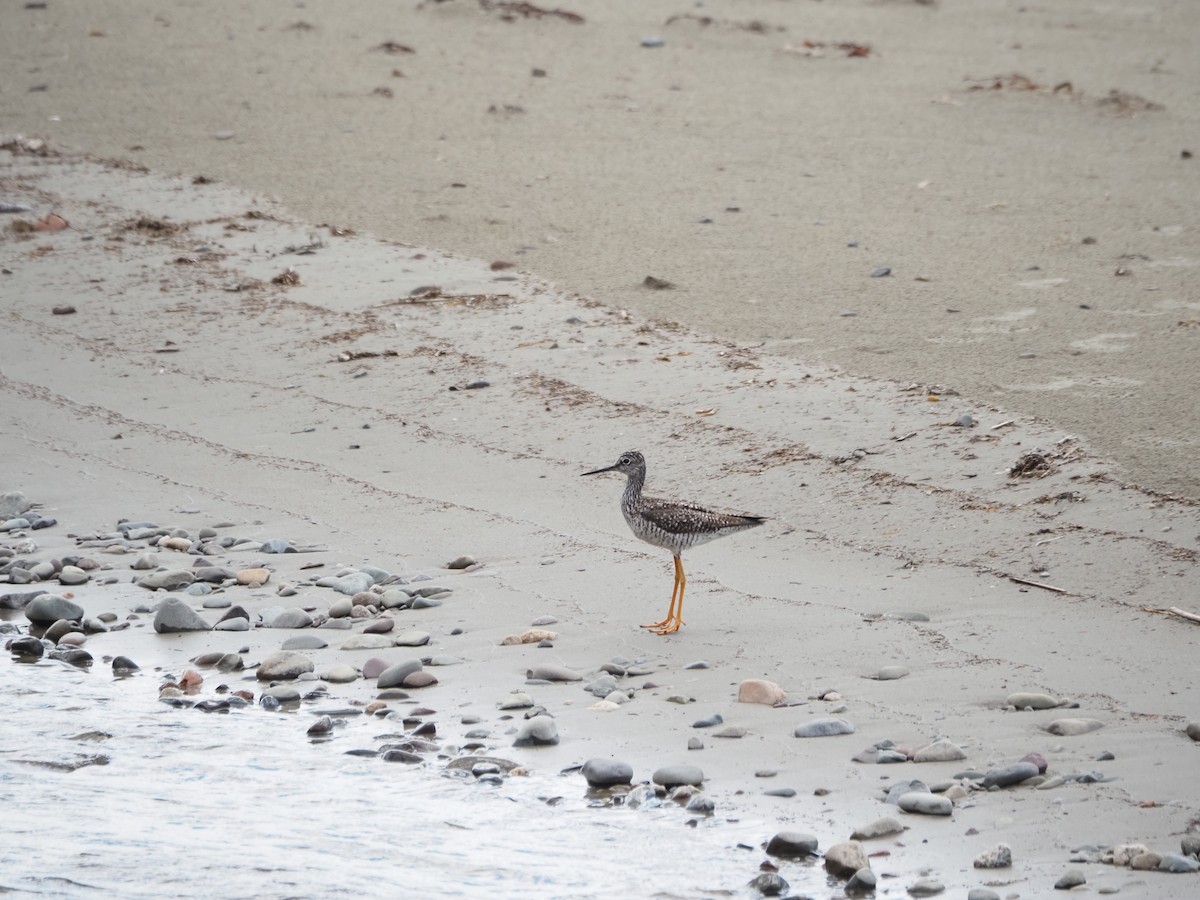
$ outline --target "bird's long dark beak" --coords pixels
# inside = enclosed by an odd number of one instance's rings
[[[614,464],[609,466],[586,472],[580,474],[584,476],[598,474],[616,469],[619,464]]]

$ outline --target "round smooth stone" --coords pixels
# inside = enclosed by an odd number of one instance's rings
[[[1019,762],[1005,767],[989,770],[985,775],[981,783],[985,788],[996,787],[1005,787],[1020,783],[1039,774],[1038,766],[1031,762]]]
[[[1078,718],[1066,718],[1052,721],[1046,728],[1047,733],[1060,736],[1076,736],[1092,732],[1103,727],[1104,723],[1094,719]]]
[[[557,726],[554,720],[548,716],[539,715],[525,721],[521,726],[513,742],[513,746],[539,746],[554,745],[559,743],[559,736]]]
[[[904,811],[916,814],[950,816],[953,811],[953,802],[944,796],[921,792],[910,792],[899,796],[898,805]]]
[[[584,763],[581,771],[590,786],[600,788],[632,783],[633,769],[631,765],[622,761],[609,758],[593,758]]]
[[[1023,692],[1016,692],[1009,695],[1006,699],[1006,705],[1014,707],[1019,710],[1029,709],[1038,710],[1050,709],[1059,706],[1059,701],[1054,697],[1045,693]]]
[[[783,831],[775,834],[768,842],[766,849],[766,853],[774,856],[791,858],[813,856],[817,854],[818,846],[818,838],[812,834],[788,831]]]
[[[839,718],[820,718],[811,720],[796,727],[794,736],[800,738],[820,737],[841,735],[854,733],[856,727],[847,720]]]
[[[658,769],[652,774],[652,782],[668,788],[682,785],[699,786],[703,783],[704,777],[702,770],[696,765],[677,765],[665,766]]]

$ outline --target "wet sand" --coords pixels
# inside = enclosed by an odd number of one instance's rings
[[[111,530],[120,516],[191,528],[232,521],[222,532],[329,546],[328,552],[281,556],[266,590],[227,589],[248,610],[300,604],[322,614],[338,594],[309,585],[304,563],[323,562],[322,573],[369,563],[402,575],[425,572],[454,591],[439,608],[398,613],[397,631],[417,627],[434,636],[428,649],[387,651],[396,658],[440,652],[462,658],[416,699],[437,712],[440,739],[462,741],[458,717],[475,713],[494,729],[494,754],[512,757],[541,777],[600,755],[628,760],[640,781],[662,764],[697,763],[733,842],[756,847],[775,830],[813,831],[825,849],[880,815],[901,815],[907,832],[870,843],[875,871],[907,889],[925,870],[956,892],[987,883],[1028,896],[1046,893],[1084,847],[1136,842],[1175,853],[1200,804],[1190,769],[1197,747],[1182,731],[1198,715],[1191,673],[1198,626],[1161,610],[1195,608],[1197,507],[1120,483],[1108,457],[1066,432],[961,395],[850,376],[557,291],[533,275],[306,221],[258,194],[86,161],[26,153],[4,159],[4,198],[67,217],[69,230],[4,235],[5,298],[0,340],[4,490],[22,489],[61,525],[34,535],[46,556],[70,552],[69,534]],[[687,628],[663,639],[637,627],[665,612],[671,574],[668,556],[631,538],[618,511],[619,479],[577,477],[633,447],[646,452],[654,492],[770,517],[768,525],[688,553]],[[875,797],[880,787],[912,777],[934,784],[964,770],[1003,767],[1035,750],[1047,757],[1049,777],[1101,771],[1105,781],[967,793],[949,819],[900,813]],[[89,639],[95,657],[124,653],[144,665],[146,703],[157,703],[157,667],[177,674],[198,653],[245,647],[253,665],[295,632],[261,628],[239,635],[156,636],[143,626]],[[549,662],[592,675],[613,656],[644,660],[654,673],[622,683],[634,698],[613,712],[597,711],[579,684],[525,686],[530,667]],[[513,748],[495,706],[511,690],[529,690],[555,717],[562,740],[552,748]],[[1167,898],[1192,896],[1195,878],[1081,863],[1090,885]],[[966,750],[964,761],[870,766],[850,758],[885,739],[914,750],[942,736]],[[126,611],[149,597],[118,559],[119,584],[72,589],[89,611]],[[774,708],[736,703],[738,684],[746,677],[777,681],[797,706]],[[555,618],[553,648],[499,645],[544,615]],[[854,735],[795,739],[797,725],[830,714],[853,722]],[[1026,713],[1005,707],[1015,691],[1047,692],[1064,707]],[[980,873],[971,860],[1002,841],[1013,848],[1013,868]],[[332,697],[350,704],[369,701],[375,686],[363,680],[330,688]],[[1096,719],[1100,730],[1064,737],[1045,730],[1059,718]],[[692,724],[713,712],[746,735],[721,740]],[[363,657],[332,644],[314,655],[317,669]],[[366,721],[337,735],[347,749],[377,731]],[[764,796],[763,769],[778,772],[768,785],[795,787],[794,799]],[[484,563],[469,575],[443,568],[464,553]],[[220,563],[237,566],[267,557],[233,551]],[[897,681],[872,677],[891,664],[910,671]],[[282,580],[303,588],[293,599],[271,593]],[[782,874],[799,884],[808,870],[786,863]],[[758,852],[748,854],[745,882],[757,874]],[[294,724],[279,740],[307,740]],[[743,835],[736,819],[766,824]]]
[[[584,18],[514,14],[511,5],[457,0],[396,5],[373,0],[354,4],[52,3],[11,10],[0,33],[2,128],[188,177],[201,174],[281,199],[300,217],[486,259],[514,261],[567,292],[855,375],[941,387],[1076,434],[1108,460],[1114,476],[1167,492],[1200,498],[1195,456],[1200,439],[1195,358],[1200,303],[1195,290],[1200,169],[1195,161],[1200,60],[1193,48],[1200,10],[1188,0],[1112,4],[988,2],[708,3],[704,7],[585,2],[561,7]],[[644,288],[647,275],[673,283],[674,290]]]

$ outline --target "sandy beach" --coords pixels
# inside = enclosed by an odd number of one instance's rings
[[[1197,485],[1195,470],[1195,162],[1181,153],[1196,128],[1195,56],[1183,52],[1190,4],[991,6],[745,3],[666,12],[624,3],[570,7],[585,18],[519,16],[510,5],[453,2],[411,5],[167,7],[133,3],[9,10],[2,40],[29,85],[6,84],[0,162],[0,269],[0,452],[6,462],[1,491],[22,491],[54,525],[5,531],[2,594],[48,590],[127,626],[86,635],[91,690],[102,690],[118,654],[142,667],[110,686],[130,703],[195,722],[222,682],[254,699],[226,717],[299,754],[324,707],[350,709],[321,752],[378,751],[379,721],[437,730],[420,768],[440,772],[470,744],[527,771],[501,780],[518,798],[550,791],[582,810],[588,784],[574,768],[594,758],[627,762],[637,786],[671,765],[703,769],[699,793],[665,800],[661,839],[682,861],[642,873],[645,896],[762,895],[760,863],[771,861],[795,896],[843,896],[846,878],[821,867],[828,850],[885,816],[905,830],[862,840],[880,897],[942,887],[948,896],[1040,897],[1077,869],[1089,890],[1134,897],[1191,898],[1197,874],[1167,872],[1200,828],[1195,721]],[[578,477],[632,448],[644,452],[654,493],[769,517],[766,525],[688,552],[687,627],[661,638],[638,626],[663,616],[670,596],[671,556],[634,539],[619,513],[620,476]],[[289,718],[264,709],[255,666],[299,635],[319,636],[303,686],[325,689]],[[425,608],[377,606],[361,618],[336,614],[345,595],[324,581],[368,566],[397,577],[394,587],[444,587]],[[266,584],[150,592],[130,564],[147,552],[165,570],[268,568]],[[361,671],[372,656],[391,664],[422,658],[436,681],[365,715],[380,687]],[[232,604],[248,611],[249,630],[156,634],[154,603],[180,598],[212,627]],[[3,662],[6,690],[56,691],[79,668],[44,655],[35,663]],[[554,718],[556,744],[513,746],[531,718],[498,708],[519,691]],[[125,519],[180,530],[178,549],[124,536],[119,554],[94,543]],[[33,798],[64,776],[17,764],[29,751],[10,738],[0,761]],[[99,564],[80,585],[13,572],[80,554]],[[383,619],[423,643],[348,650],[344,643]],[[776,832],[811,833],[820,845],[814,862],[764,853]],[[778,706],[737,702],[745,679],[769,679],[787,694]],[[111,779],[140,752],[117,728],[104,745]],[[161,684],[193,668],[205,678],[197,693],[159,699]],[[881,794],[910,780],[922,806],[904,811]],[[1016,72],[1037,84],[970,90],[976,79]],[[237,652],[246,668],[231,675],[193,661]],[[816,719],[846,722],[848,734],[796,737]],[[1144,845],[1137,869],[1103,860],[1127,844]],[[267,627],[281,609],[308,614],[311,627]],[[612,896],[600,871],[568,896]],[[546,646],[503,643],[536,627],[555,633]],[[614,666],[619,703],[588,691]],[[31,622],[12,609],[5,641],[25,637]],[[1004,773],[1025,758],[1041,771],[1007,785]],[[975,866],[1004,843],[1011,866]],[[37,853],[22,855],[21,880],[40,870]],[[270,554],[272,539],[306,552]]]

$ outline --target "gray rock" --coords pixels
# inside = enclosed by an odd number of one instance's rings
[[[390,578],[391,574],[385,570],[371,565],[361,565],[358,570],[362,573],[370,576],[375,584],[381,584]]]
[[[115,674],[125,674],[137,671],[140,667],[131,659],[122,655],[118,655],[112,659],[112,668]]]
[[[11,491],[0,495],[0,519],[6,519],[18,517],[41,504],[29,501],[26,495],[20,491]]]
[[[967,895],[967,900],[1001,900],[1001,895],[993,890],[986,888],[971,888]]]
[[[348,664],[335,664],[320,675],[322,679],[331,683],[350,683],[356,681],[358,677],[358,671],[352,666]]]
[[[559,744],[559,737],[556,723],[550,716],[538,715],[522,723],[514,740],[513,746],[542,746]]]
[[[825,868],[833,875],[843,878],[849,878],[861,869],[869,867],[869,861],[865,850],[862,844],[856,841],[840,842],[832,846],[826,851],[824,858]]]
[[[582,680],[582,675],[565,667],[552,664],[541,664],[527,670],[526,678],[533,680],[541,680],[555,682],[576,682]]]
[[[292,651],[277,651],[262,660],[257,670],[256,676],[258,680],[294,679],[304,674],[313,672],[315,667],[313,661],[305,655]]]
[[[329,579],[319,579],[318,584],[327,581],[331,583],[325,585],[342,594],[349,596],[368,590],[376,582],[369,574],[362,572],[353,572],[342,576]]]
[[[766,845],[766,853],[773,856],[791,858],[814,856],[818,853],[818,840],[816,836],[806,833],[783,831],[772,836]]]
[[[431,639],[431,635],[427,632],[418,630],[409,630],[395,637],[392,641],[395,646],[403,646],[408,647],[423,646],[429,643]]]
[[[370,634],[363,633],[352,636],[343,642],[340,649],[345,650],[377,650],[390,648],[395,646],[395,641],[390,635]]]
[[[903,666],[895,665],[890,666],[885,666],[879,669],[873,677],[877,680],[883,681],[890,680],[897,680],[905,677],[910,674],[909,670]]]
[[[293,629],[312,627],[313,619],[308,612],[300,608],[289,608],[284,610],[271,621],[270,628]]]
[[[156,569],[159,564],[157,556],[154,552],[144,552],[137,557],[130,565],[131,569],[142,571],[146,571]]]
[[[973,863],[974,868],[985,869],[1010,868],[1013,864],[1011,847],[1004,843],[1000,843],[976,857]]]
[[[1006,704],[1020,710],[1027,709],[1042,710],[1058,707],[1059,701],[1054,697],[1045,693],[1023,692],[1016,692],[1009,695],[1006,699]]]
[[[87,582],[90,578],[87,572],[76,566],[66,564],[58,574],[58,580],[60,584],[69,586],[82,584]]]
[[[618,688],[618,683],[616,678],[610,674],[604,674],[587,685],[584,689],[588,692],[598,697],[602,698]]]
[[[693,721],[692,728],[708,728],[723,723],[723,717],[718,713],[713,713],[694,722]]]
[[[874,891],[877,885],[877,878],[874,872],[867,866],[855,872],[846,883],[845,890],[848,895],[870,892]]]
[[[1200,721],[1192,722],[1187,725],[1185,731],[1186,735],[1194,741],[1200,741]]]
[[[865,840],[904,832],[904,826],[896,819],[892,817],[882,817],[867,825],[861,826],[855,829],[851,836],[855,840]]]
[[[1181,840],[1181,853],[1187,856],[1200,857],[1200,834],[1187,834]]]
[[[298,689],[293,685],[288,684],[286,685],[274,685],[263,690],[261,695],[271,697],[281,703],[299,702],[301,699],[301,695]]]
[[[208,631],[212,629],[207,621],[183,601],[175,597],[168,597],[159,604],[154,618],[153,625],[155,631],[159,634],[198,631]]]
[[[195,582],[202,582],[208,584],[219,584],[225,581],[235,579],[237,574],[231,569],[218,566],[202,566],[193,568],[192,573],[193,573]]]
[[[217,622],[212,630],[231,632],[239,632],[248,631],[250,627],[248,618],[235,617],[228,619],[223,619]]]
[[[191,571],[178,569],[152,572],[135,581],[138,586],[151,590],[164,590],[173,591],[185,588],[193,583],[194,577]]]
[[[794,736],[800,738],[820,737],[841,735],[854,733],[855,729],[854,725],[845,719],[837,718],[819,718],[811,720],[796,727]]]
[[[748,885],[756,890],[764,896],[774,897],[786,893],[789,888],[789,884],[782,876],[775,872],[762,872],[750,881]],[[708,798],[695,798],[706,800]]]
[[[945,739],[940,739],[917,750],[913,756],[913,761],[921,763],[926,762],[941,762],[961,760],[966,758],[967,754],[957,744]]]
[[[929,788],[923,781],[916,779],[911,779],[894,783],[887,789],[886,794],[885,802],[894,805],[898,804],[899,798],[905,794],[912,792],[930,793]]]
[[[1058,890],[1068,890],[1086,883],[1086,879],[1083,873],[1077,869],[1071,869],[1064,873],[1054,884],[1054,888]]]
[[[914,814],[948,816],[953,813],[953,803],[949,798],[931,793],[915,792],[909,792],[899,797],[898,802],[900,809]]]
[[[1173,873],[1192,873],[1200,871],[1200,861],[1190,856],[1171,853],[1162,854],[1161,859],[1157,866],[1157,870]]]
[[[405,678],[415,672],[422,670],[422,665],[419,660],[408,660],[391,665],[378,676],[377,683],[377,688],[382,689],[401,686]]]
[[[66,598],[56,594],[42,593],[30,600],[24,607],[25,616],[31,623],[39,625],[43,624],[49,625],[59,620],[77,621],[82,619],[84,615],[84,610],[82,606]]]
[[[633,767],[627,763],[610,758],[591,758],[582,766],[582,773],[590,786],[600,788],[632,783]]]
[[[16,656],[39,658],[45,654],[46,648],[42,641],[31,635],[26,635],[12,640],[9,644],[9,649],[12,654]]]
[[[514,691],[501,700],[497,705],[499,710],[528,709],[534,707],[534,701],[530,695],[524,692]]]
[[[1104,723],[1094,719],[1078,718],[1056,719],[1046,727],[1046,731],[1052,734],[1060,736],[1076,736],[1088,733],[1102,728]]]
[[[323,649],[328,646],[328,642],[316,634],[302,634],[287,638],[281,645],[281,650],[290,650],[294,651],[305,650],[314,650]]]
[[[262,553],[273,554],[294,553],[298,552],[290,542],[283,539],[274,538],[263,541],[259,549]]]
[[[988,770],[981,782],[984,788],[997,787],[1005,787],[1020,783],[1039,774],[1038,766],[1031,762],[1018,762],[1005,767]]]
[[[353,604],[350,597],[340,597],[330,604],[327,614],[330,618],[342,618],[350,616]]]
[[[702,770],[697,766],[683,764],[685,765],[673,765],[661,767],[652,774],[652,783],[669,788],[681,785],[700,786],[703,782],[704,778]]]
[[[929,878],[923,878],[909,886],[908,891],[909,895],[916,897],[933,896],[944,892],[945,888],[943,884],[935,879]]]

